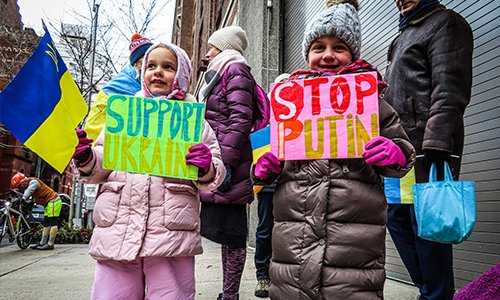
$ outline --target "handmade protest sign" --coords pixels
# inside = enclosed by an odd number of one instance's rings
[[[198,167],[185,164],[185,157],[190,147],[201,142],[205,105],[200,103],[119,95],[110,95],[108,99],[103,160],[103,167],[108,169],[170,177],[189,179],[198,179]]]
[[[379,135],[377,76],[376,72],[361,73],[322,77],[311,79],[290,81],[271,85],[271,105],[272,111],[270,123],[271,129],[271,152],[277,155],[279,160],[298,160],[340,158],[354,158],[361,157],[365,145],[371,139]]]

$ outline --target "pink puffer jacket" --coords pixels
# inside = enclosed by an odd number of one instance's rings
[[[93,219],[96,225],[90,243],[90,255],[96,260],[123,260],[130,261],[140,257],[161,256],[165,257],[182,256],[192,256],[202,253],[201,239],[200,235],[199,202],[198,190],[209,191],[217,188],[222,183],[226,172],[221,158],[220,149],[215,134],[209,124],[205,121],[203,129],[202,141],[210,150],[212,154],[212,166],[207,175],[195,181],[108,170],[102,169],[102,157],[104,136],[102,131],[93,149],[95,155],[92,161],[86,166],[80,169],[82,178],[85,183],[101,183],[100,192],[95,205]]]

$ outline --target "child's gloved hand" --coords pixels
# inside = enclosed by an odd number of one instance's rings
[[[229,191],[232,185],[232,170],[230,166],[229,165],[225,165],[226,171],[226,176],[223,182],[219,187],[218,189],[219,191],[224,193]]]
[[[93,153],[91,149],[91,145],[94,140],[86,137],[86,132],[82,129],[76,129],[76,133],[79,139],[79,142],[75,148],[75,151],[73,155],[73,159],[77,167],[83,167],[91,161],[93,157]]]
[[[255,166],[254,173],[255,176],[262,179],[266,179],[268,178],[273,174],[278,174],[281,172],[281,168],[280,163],[276,156],[270,152],[267,152],[259,158]]]
[[[365,151],[362,153],[362,157],[365,159],[366,163],[377,166],[386,166],[390,165],[397,164],[403,168],[406,164],[407,160],[401,149],[391,140],[382,136],[378,136],[370,140],[365,146]]]
[[[210,168],[212,161],[212,155],[209,149],[206,145],[201,143],[191,146],[189,149],[189,153],[185,155],[186,164],[193,165],[199,168],[199,172],[198,176],[201,177],[207,174]]]

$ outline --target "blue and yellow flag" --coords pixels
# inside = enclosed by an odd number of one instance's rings
[[[270,127],[269,125],[265,127],[250,134],[251,145],[252,147],[253,163],[256,164],[257,160],[265,153],[270,151]],[[262,190],[263,186],[254,185],[254,193],[257,194]]]
[[[415,177],[414,167],[402,178],[394,178],[384,177],[384,190],[388,204],[414,204],[413,196],[412,187],[416,182]]]
[[[87,105],[54,45],[50,35],[46,30],[35,51],[16,76],[0,94],[0,122],[4,124],[19,141],[38,155],[58,171],[62,173],[71,159],[78,141],[74,130],[84,117],[87,111]]]

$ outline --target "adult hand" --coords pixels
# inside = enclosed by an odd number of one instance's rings
[[[430,166],[433,162],[438,163],[440,163],[444,161],[449,162],[451,158],[451,153],[443,151],[435,150],[424,150],[423,155],[424,153],[424,162],[425,164]]]
[[[377,166],[385,166],[397,164],[402,167],[406,166],[407,160],[401,149],[391,140],[382,136],[378,136],[369,141],[365,146],[365,150],[362,154],[362,157],[365,159],[366,163]]]
[[[267,152],[259,158],[255,166],[254,173],[255,176],[262,179],[266,179],[270,177],[270,176],[274,174],[278,174],[281,172],[281,168],[280,163],[276,156],[270,152]]]
[[[89,138],[86,137],[86,132],[82,129],[76,129],[76,133],[79,139],[79,142],[75,148],[75,151],[73,155],[73,159],[77,167],[82,167],[88,164],[91,160],[93,156],[93,153],[91,149],[91,145],[93,141],[93,139]]]
[[[232,185],[232,171],[230,166],[228,165],[225,166],[226,170],[226,176],[223,182],[219,187],[218,189],[219,191],[224,193],[229,191]]]
[[[210,168],[212,161],[212,156],[210,151],[208,147],[201,143],[193,146],[189,148],[189,153],[187,153],[185,157],[187,165],[193,165],[199,168],[198,176],[201,177],[207,174]]]

